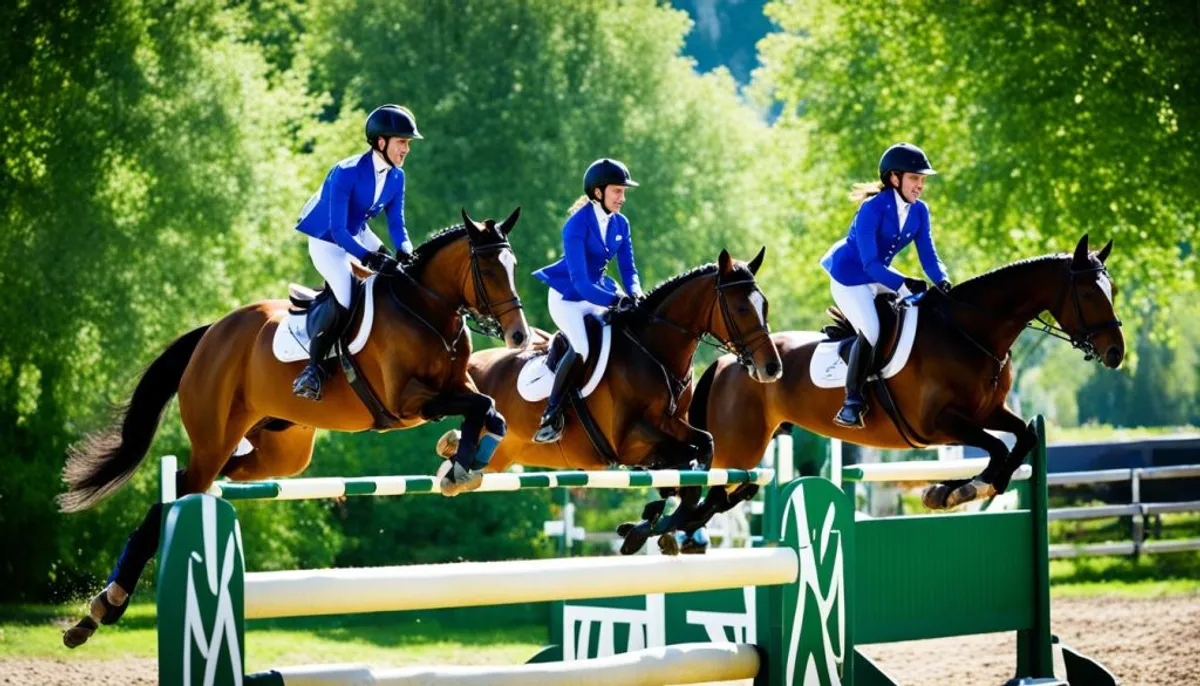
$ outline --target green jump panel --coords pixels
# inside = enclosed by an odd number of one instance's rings
[[[856,641],[858,645],[1033,628],[1036,622],[1034,569],[1038,561],[1030,541],[1032,523],[1030,511],[916,516],[862,520],[856,523]]]

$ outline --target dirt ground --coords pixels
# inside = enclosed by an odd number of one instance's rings
[[[1200,685],[1200,595],[1177,595],[1168,597],[1140,599],[1113,597],[1055,599],[1052,604],[1052,628],[1063,642],[1104,665],[1127,686]],[[1015,664],[1015,633],[1009,633],[919,641],[863,647],[863,652],[874,659],[891,676],[903,684],[1001,684],[1011,677]]]
[[[1127,686],[1163,686],[1200,684],[1200,595],[1179,595],[1160,598],[1138,599],[1115,597],[1056,599],[1053,604],[1053,628],[1063,641],[1107,666]],[[995,634],[970,637],[931,640],[865,647],[864,651],[901,684],[991,685],[1004,683],[1011,675],[1015,658],[1015,640],[1012,634]],[[156,684],[154,661],[148,658],[104,662],[76,660],[16,658],[0,660],[0,684],[7,686],[137,686]]]

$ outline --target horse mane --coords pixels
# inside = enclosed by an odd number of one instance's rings
[[[650,290],[642,304],[643,309],[650,310],[656,309],[663,301],[681,285],[698,277],[714,274],[719,270],[717,263],[708,263],[691,269],[668,279],[655,286]],[[739,264],[734,266],[731,274],[738,273],[753,279],[753,274],[744,266]]]
[[[427,263],[441,248],[467,235],[467,227],[460,223],[439,230],[430,235],[425,242],[415,248],[412,264],[408,267],[407,271],[414,276],[420,274]]]
[[[952,289],[952,294],[963,295],[981,289],[995,288],[998,281],[1012,281],[1015,273],[1043,266],[1047,264],[1072,260],[1074,255],[1067,253],[1055,253],[1047,255],[1028,258],[1000,266],[962,282]]]

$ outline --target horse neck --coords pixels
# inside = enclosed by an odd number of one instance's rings
[[[428,259],[418,276],[414,279],[421,287],[416,292],[425,310],[434,313],[439,323],[449,326],[457,323],[459,309],[466,304],[466,292],[467,272],[471,261],[467,239],[455,241],[442,248]]]
[[[667,320],[671,324],[651,318],[640,324],[639,337],[676,376],[683,377],[688,374],[701,335],[710,331],[716,295],[715,274],[698,276],[676,286],[674,291],[667,295],[653,312],[657,317]]]
[[[956,307],[952,312],[954,320],[972,335],[1000,356],[1007,352],[1028,323],[1042,312],[1053,307],[1064,286],[1069,256],[1061,259],[1044,259],[1014,264],[979,279],[978,283],[965,284],[952,294],[955,299],[970,307]]]

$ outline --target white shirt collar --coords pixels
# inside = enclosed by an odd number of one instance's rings
[[[603,237],[606,239],[607,227],[612,215],[604,210],[599,201],[591,200],[590,202],[593,208]]]
[[[391,170],[392,166],[378,153],[374,151],[371,151],[371,155],[375,172],[378,175],[382,174]]]
[[[905,201],[897,189],[893,188],[897,204],[898,225],[900,230],[903,230],[904,226],[912,204]]]

